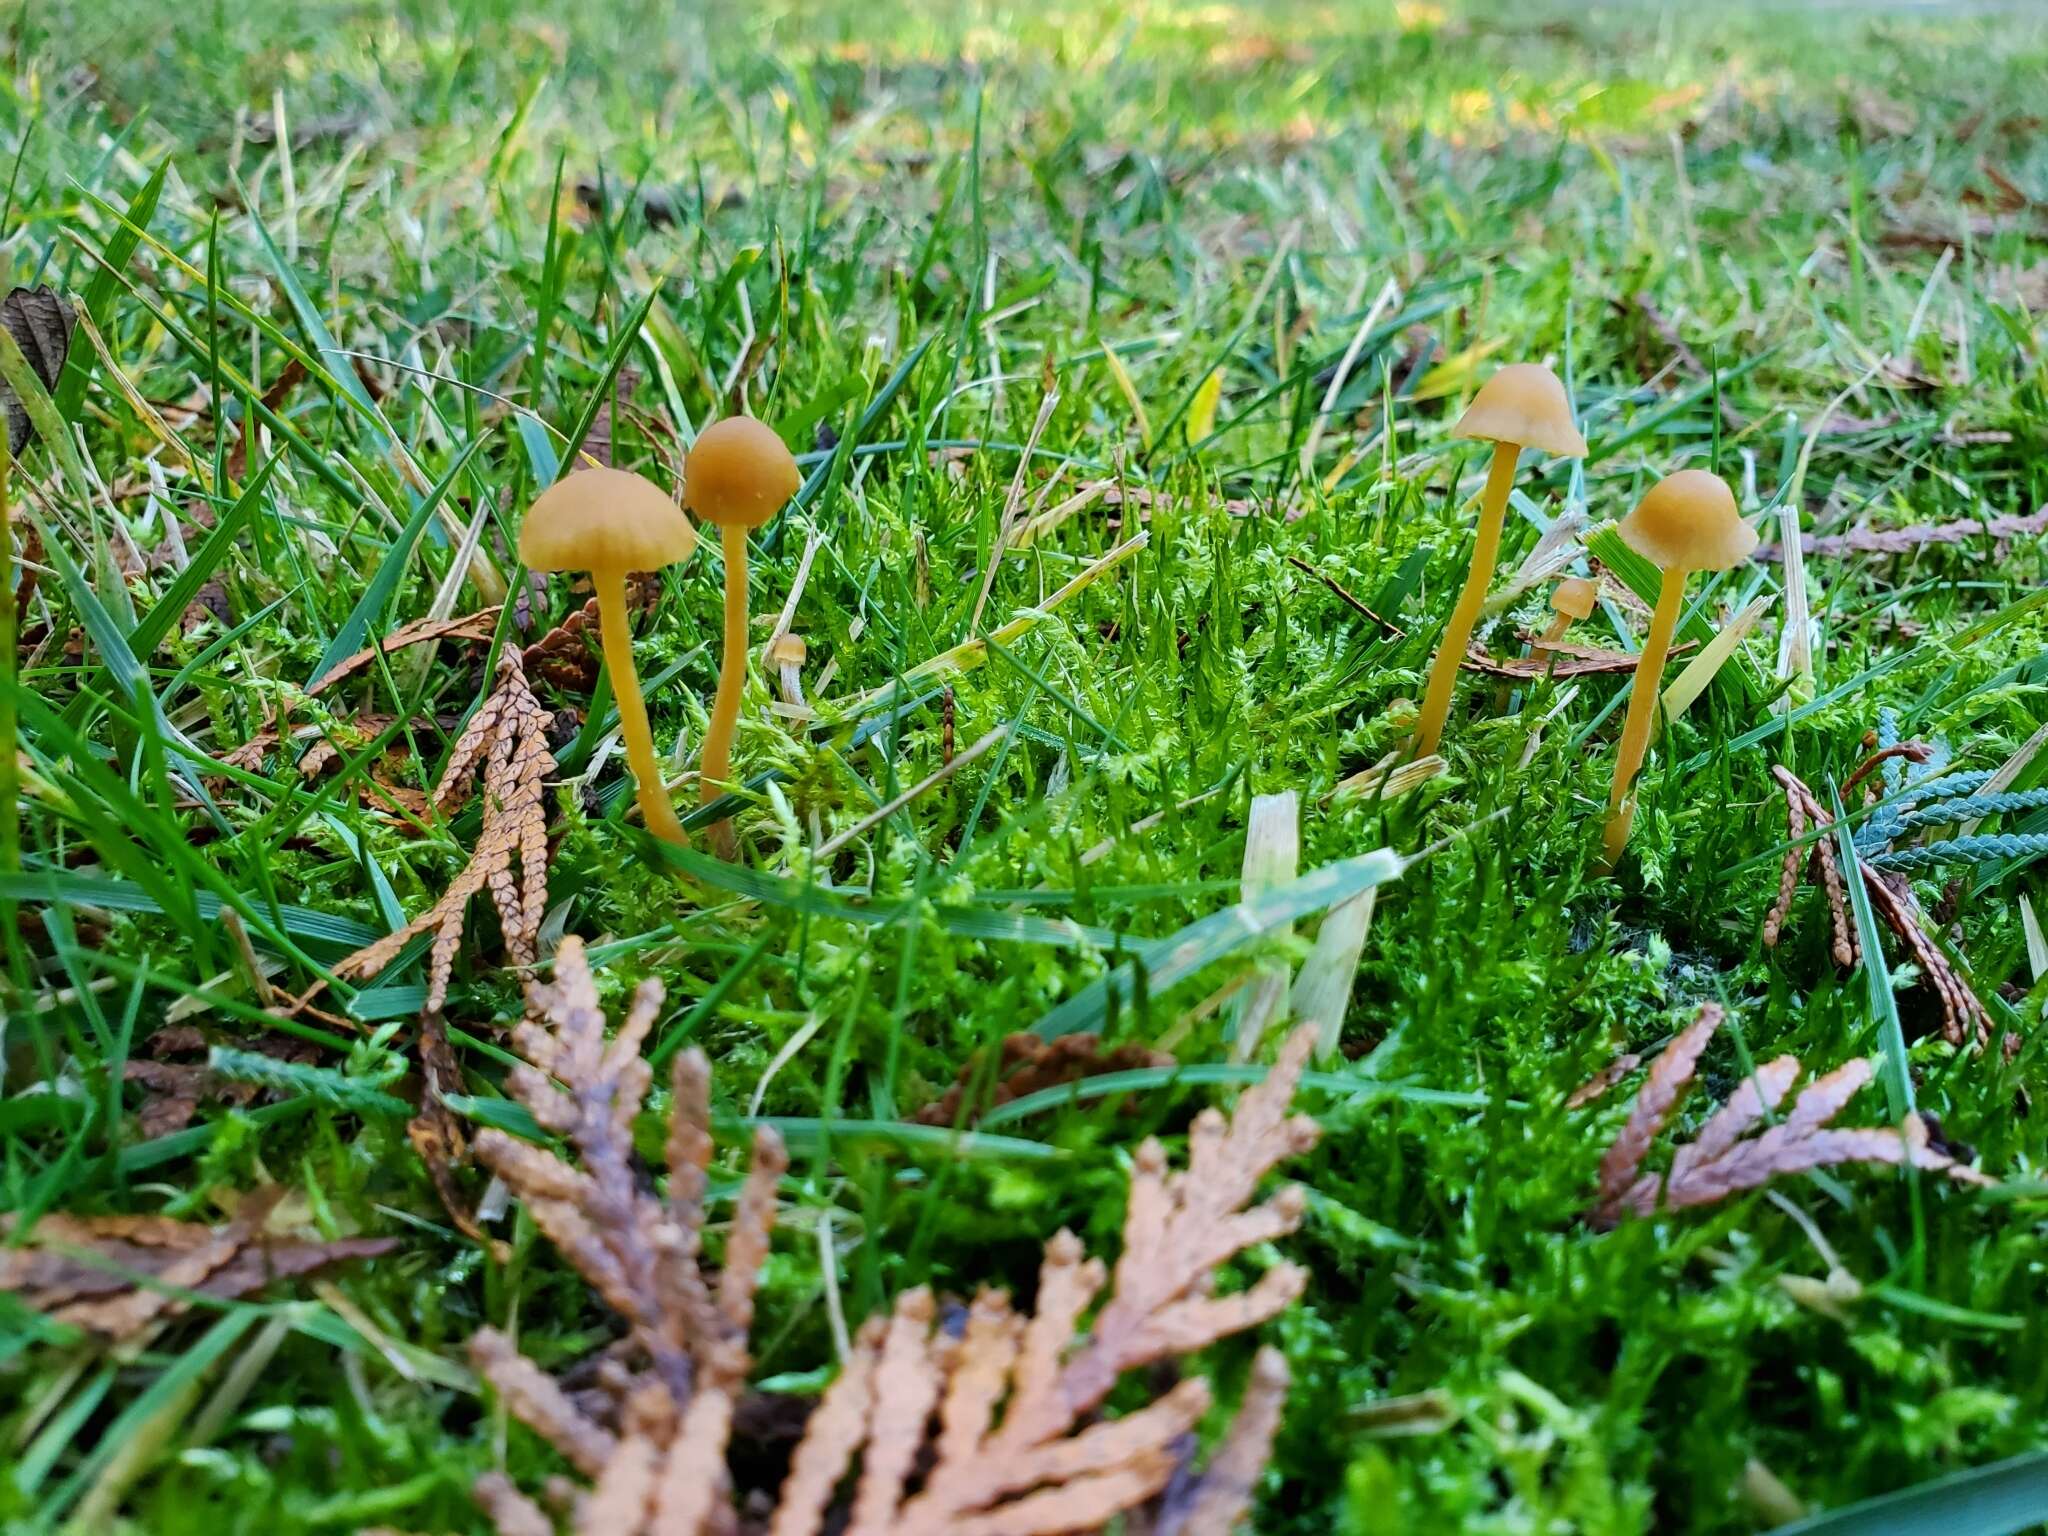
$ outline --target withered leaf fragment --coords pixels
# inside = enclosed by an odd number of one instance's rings
[[[396,1246],[394,1239],[362,1238],[322,1241],[266,1231],[282,1193],[275,1189],[247,1195],[231,1221],[213,1225],[155,1216],[77,1216],[51,1212],[36,1222],[23,1244],[0,1250],[0,1289],[54,1319],[115,1339],[129,1337],[153,1321],[183,1312],[189,1304],[179,1292],[188,1292],[221,1301],[252,1295],[277,1279],[298,1277],[346,1260],[379,1256]],[[17,1219],[0,1217],[0,1230],[12,1241]]]
[[[1701,1205],[1760,1188],[1777,1177],[1850,1163],[1910,1166],[1967,1184],[1988,1185],[1992,1181],[1933,1146],[1924,1119],[1912,1114],[1898,1128],[1833,1128],[1832,1122],[1875,1074],[1874,1062],[1860,1057],[1806,1085],[1783,1115],[1766,1124],[1806,1070],[1789,1054],[1759,1065],[1704,1124],[1691,1142],[1678,1145],[1668,1173],[1642,1172],[1643,1161],[1693,1082],[1701,1055],[1724,1019],[1723,1009],[1708,1003],[1654,1061],[1623,1128],[1602,1159],[1593,1224],[1612,1227],[1625,1215],[1648,1216],[1660,1211]]]
[[[76,320],[70,305],[48,285],[32,288],[14,287],[0,303],[0,323],[17,343],[31,369],[47,391],[55,393],[68,356]],[[10,453],[19,456],[33,434],[26,409],[16,397],[12,387],[0,381],[0,402],[4,402]]]
[[[976,1114],[1048,1088],[1072,1084],[1106,1073],[1173,1065],[1173,1057],[1135,1042],[1107,1047],[1096,1033],[1073,1034],[1048,1041],[1026,1030],[1003,1038],[996,1080],[989,1086],[986,1105],[976,1104]],[[917,1123],[951,1127],[958,1119],[964,1097],[973,1092],[980,1073],[979,1060],[971,1059],[960,1068],[955,1084],[940,1098],[916,1114]]]
[[[1242,1292],[1216,1294],[1217,1271],[1240,1253],[1294,1230],[1305,1202],[1293,1188],[1254,1204],[1258,1184],[1281,1161],[1314,1145],[1318,1128],[1287,1109],[1315,1039],[1312,1026],[1295,1033],[1266,1079],[1243,1093],[1232,1116],[1206,1109],[1190,1128],[1188,1168],[1171,1173],[1163,1146],[1148,1139],[1135,1159],[1122,1255],[1113,1271],[1064,1231],[1047,1244],[1031,1314],[992,1289],[975,1296],[959,1329],[944,1324],[938,1298],[922,1287],[900,1294],[889,1316],[870,1318],[810,1418],[764,1527],[769,1536],[1012,1536],[1099,1531],[1115,1520],[1152,1536],[1222,1536],[1236,1526],[1271,1447],[1288,1374],[1278,1351],[1261,1350],[1236,1418],[1202,1471],[1189,1465],[1193,1431],[1211,1406],[1208,1383],[1194,1376],[1112,1419],[1098,1416],[1111,1391],[1133,1371],[1181,1357],[1269,1320],[1302,1293],[1304,1272],[1276,1263]],[[575,1163],[491,1129],[478,1134],[478,1154],[525,1202],[535,1221],[629,1328],[600,1373],[602,1405],[568,1391],[489,1327],[472,1339],[472,1359],[514,1415],[553,1444],[591,1485],[564,1510],[569,1528],[583,1536],[719,1536],[742,1528],[725,1456],[740,1387],[751,1364],[746,1340],[787,1154],[772,1129],[759,1128],[716,1275],[703,1266],[702,1241],[711,1156],[708,1060],[693,1050],[674,1064],[665,1201],[633,1169],[631,1128],[652,1083],[639,1049],[661,1006],[659,983],[643,982],[611,1042],[580,941],[570,938],[557,954],[555,983],[530,989],[531,1016],[513,1035],[525,1064],[508,1073],[505,1086],[577,1154]],[[539,1536],[562,1528],[547,1508],[495,1473],[475,1491],[502,1536]]]

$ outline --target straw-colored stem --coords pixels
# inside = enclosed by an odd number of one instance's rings
[[[632,655],[630,629],[625,597],[625,570],[605,569],[592,572],[599,604],[601,646],[618,708],[628,763],[636,782],[637,799],[647,828],[658,837],[681,847],[690,842],[669,800],[653,746],[651,732]]]
[[[1609,818],[1604,832],[1605,862],[1611,868],[1618,861],[1628,839],[1635,808],[1631,789],[1645,756],[1660,695],[1661,676],[1681,608],[1687,573],[1683,569],[1663,569],[1658,601],[1636,667],[1611,790]]]
[[[700,773],[702,799],[708,803],[726,790],[732,746],[746,673],[748,642],[748,552],[746,527],[729,525],[721,527],[725,588],[723,652],[718,687],[703,749]]]
[[[1507,504],[1520,450],[1519,445],[1497,441],[1481,504],[1479,527],[1466,583],[1444,633],[1430,675],[1415,739],[1416,757],[1435,753],[1448,717],[1458,673],[1483,604],[1497,558]]]

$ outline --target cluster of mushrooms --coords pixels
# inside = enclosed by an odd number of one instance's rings
[[[688,558],[699,540],[689,516],[655,485],[635,473],[592,467],[564,477],[534,501],[521,527],[520,559],[535,572],[588,571],[599,603],[602,651],[617,703],[625,749],[645,825],[657,836],[678,846],[689,843],[660,772],[632,654],[625,593],[628,575],[659,570]],[[724,637],[719,682],[700,760],[701,798],[708,804],[727,788],[732,744],[745,680],[748,614],[748,533],[772,520],[802,483],[795,460],[776,433],[756,419],[735,415],[702,430],[684,460],[685,508],[720,529],[724,563]]]
[[[684,509],[720,529],[724,563],[724,638],[719,682],[700,759],[701,798],[708,803],[728,787],[732,745],[748,661],[748,534],[771,520],[800,488],[797,464],[777,434],[756,419],[737,415],[715,422],[701,432],[685,457],[683,507],[638,474],[599,467],[568,475],[535,500],[521,528],[520,557],[531,570],[590,572],[599,602],[602,648],[618,706],[626,754],[646,826],[674,845],[689,842],[662,779],[631,651],[625,594],[628,575],[665,568],[690,556],[699,536]],[[1728,569],[1749,556],[1758,542],[1725,482],[1706,471],[1685,469],[1657,482],[1618,527],[1619,535],[1662,572],[1660,594],[1636,668],[1613,780],[1604,839],[1606,861],[1612,866],[1625,846],[1636,808],[1632,790],[1649,742],[1661,676],[1691,571]],[[1560,380],[1543,365],[1517,364],[1501,368],[1485,384],[1454,428],[1457,436],[1491,442],[1493,450],[1469,572],[1434,659],[1413,745],[1417,756],[1436,751],[1449,715],[1457,676],[1493,575],[1519,456],[1529,447],[1556,456],[1583,457],[1587,451]],[[1548,640],[1591,612],[1596,589],[1582,577],[1559,583]],[[803,658],[785,646],[768,658],[787,675]]]
[[[1650,627],[1638,657],[1613,778],[1604,837],[1604,857],[1611,868],[1626,846],[1635,811],[1633,786],[1648,747],[1661,677],[1691,572],[1728,570],[1750,556],[1758,542],[1724,480],[1706,471],[1688,468],[1658,481],[1618,526],[1619,536],[1660,570],[1662,580]],[[1518,459],[1525,447],[1574,459],[1588,452],[1561,382],[1550,369],[1531,363],[1503,366],[1485,384],[1454,428],[1456,436],[1492,442],[1493,451],[1469,573],[1432,665],[1414,744],[1417,755],[1435,752],[1448,717],[1456,678],[1492,576]],[[1560,585],[1549,639],[1557,637],[1569,621],[1590,614],[1595,593],[1591,583],[1576,578]]]

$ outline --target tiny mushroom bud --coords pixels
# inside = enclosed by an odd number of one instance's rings
[[[599,603],[601,646],[619,710],[628,763],[636,781],[638,800],[648,829],[674,845],[689,842],[664,788],[633,660],[625,594],[625,579],[633,572],[653,571],[686,558],[696,547],[697,535],[685,514],[653,484],[637,474],[606,468],[589,468],[571,474],[542,493],[528,510],[520,531],[519,550],[522,561],[535,571],[589,570]]]
[[[1616,764],[1604,841],[1606,862],[1611,868],[1625,848],[1635,809],[1632,787],[1646,752],[1663,667],[1681,608],[1687,576],[1693,570],[1726,570],[1746,559],[1758,544],[1756,532],[1741,519],[1734,496],[1724,481],[1704,470],[1682,470],[1656,483],[1618,527],[1622,539],[1661,570],[1661,585],[1649,632],[1640,652]]]
[[[766,661],[777,670],[781,693],[785,703],[797,709],[805,706],[801,683],[801,670],[807,659],[807,644],[801,636],[786,631],[771,641],[765,652]]]
[[[1483,386],[1454,429],[1456,436],[1492,441],[1493,455],[1480,509],[1480,523],[1466,583],[1444,633],[1431,670],[1415,740],[1417,756],[1435,752],[1447,718],[1456,681],[1494,569],[1518,457],[1525,446],[1563,457],[1584,457],[1588,447],[1574,424],[1563,386],[1551,370],[1536,364],[1514,364],[1499,369]]]
[[[1553,591],[1550,604],[1555,615],[1541,638],[1544,643],[1554,642],[1562,638],[1573,622],[1582,621],[1590,616],[1595,605],[1597,589],[1593,581],[1584,578],[1572,577],[1559,582]]]
[[[685,505],[701,519],[719,526],[725,566],[724,642],[719,682],[700,764],[702,797],[707,803],[724,790],[730,771],[730,755],[743,688],[748,647],[747,533],[771,520],[798,490],[802,480],[793,456],[773,430],[752,417],[727,417],[704,428],[689,451],[685,463]]]

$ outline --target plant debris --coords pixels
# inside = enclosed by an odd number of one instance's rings
[[[1968,862],[2021,856],[2035,840],[2024,834],[1988,834],[1895,848],[1897,840],[1917,831],[1982,816],[2048,806],[2048,792],[1984,793],[1990,773],[1934,774],[1916,781],[1905,777],[1905,762],[1928,763],[1934,751],[1926,742],[1899,742],[1888,713],[1870,743],[1876,747],[1843,784],[1844,795],[1862,783],[1868,818],[1855,836],[1858,869],[1873,911],[1905,946],[1941,1003],[1943,1036],[1953,1045],[1988,1043],[1992,1021],[1976,994],[1925,927],[1905,872],[1947,861]],[[1763,922],[1764,944],[1775,947],[1783,932],[1803,867],[1824,891],[1832,925],[1832,956],[1845,969],[1861,956],[1849,895],[1829,832],[1835,825],[1831,811],[1805,783],[1781,764],[1770,770],[1785,794],[1790,846],[1783,859],[1778,896]]]
[[[1252,1205],[1257,1185],[1277,1163],[1315,1144],[1315,1123],[1286,1111],[1314,1039],[1304,1027],[1230,1117],[1210,1108],[1193,1123],[1187,1171],[1170,1175],[1163,1146],[1149,1139],[1135,1157],[1122,1257],[1112,1272],[1064,1231],[1047,1244],[1032,1315],[1018,1313],[1003,1293],[985,1289],[959,1318],[923,1286],[901,1294],[889,1316],[869,1319],[809,1420],[767,1526],[777,1536],[996,1536],[996,1532],[1092,1532],[1172,1491],[1147,1530],[1226,1534],[1244,1510],[1269,1449],[1288,1375],[1278,1351],[1261,1350],[1236,1419],[1201,1474],[1188,1468],[1190,1436],[1211,1405],[1207,1383],[1187,1377],[1143,1407],[1100,1421],[1095,1412],[1126,1373],[1191,1353],[1273,1318],[1302,1292],[1304,1272],[1279,1263],[1241,1293],[1211,1294],[1216,1271],[1238,1253],[1294,1230],[1305,1206],[1296,1189]],[[632,1127],[653,1080],[640,1048],[662,1005],[661,984],[643,981],[611,1042],[581,942],[570,937],[558,951],[554,983],[530,989],[531,1017],[513,1032],[524,1063],[508,1072],[505,1087],[577,1153],[578,1165],[494,1129],[478,1134],[477,1153],[525,1203],[534,1220],[628,1326],[602,1377],[602,1421],[492,1327],[473,1337],[471,1358],[513,1414],[555,1446],[593,1486],[562,1498],[573,1530],[593,1536],[692,1536],[737,1528],[726,1455],[738,1392],[750,1366],[747,1338],[787,1154],[773,1129],[758,1127],[718,1274],[706,1274],[701,1251],[711,1156],[709,1062],[699,1050],[679,1056],[672,1071],[667,1200],[658,1199],[634,1167]],[[480,1479],[476,1494],[505,1536],[554,1532],[556,1520],[500,1473]],[[1113,1279],[1113,1292],[1078,1339],[1077,1325]],[[857,1457],[861,1465],[846,1505],[834,1497]]]
[[[228,1222],[212,1225],[147,1215],[43,1215],[19,1241],[16,1216],[0,1217],[0,1229],[14,1245],[0,1251],[0,1289],[54,1320],[116,1340],[129,1338],[154,1321],[179,1315],[191,1304],[183,1292],[222,1302],[254,1295],[275,1280],[302,1276],[341,1262],[380,1256],[398,1246],[392,1238],[315,1239],[292,1234],[303,1221],[303,1208],[288,1221],[283,1190],[274,1187],[245,1195]]]
[[[386,968],[418,934],[433,933],[418,1049],[425,1079],[420,1112],[407,1128],[449,1213],[466,1235],[484,1239],[454,1183],[453,1167],[467,1156],[461,1125],[444,1104],[444,1095],[463,1089],[460,1066],[448,1042],[442,1015],[471,897],[487,890],[499,917],[506,958],[514,966],[534,965],[547,899],[546,783],[557,767],[546,743],[551,717],[530,692],[517,652],[506,652],[499,662],[499,685],[458,740],[431,803],[446,814],[458,809],[469,794],[471,778],[480,763],[483,771],[482,819],[476,849],[440,899],[410,922],[334,965],[336,977],[367,978]]]
[[[56,392],[68,357],[77,319],[70,305],[52,287],[41,285],[34,288],[15,287],[0,302],[0,323],[17,344],[32,371],[47,391]],[[12,386],[0,381],[0,405],[4,405],[10,455],[18,457],[34,434],[26,408],[16,397]]]
[[[1046,1089],[1073,1084],[1107,1073],[1174,1065],[1175,1057],[1134,1041],[1107,1047],[1098,1034],[1080,1033],[1047,1040],[1027,1031],[1007,1035],[1000,1044],[996,1076],[965,1123],[971,1126],[990,1109]],[[975,1092],[982,1065],[978,1055],[961,1066],[956,1083],[914,1117],[919,1124],[949,1127],[959,1123],[963,1103]]]
[[[1708,1003],[1654,1061],[1624,1127],[1602,1158],[1593,1223],[1606,1228],[1625,1215],[1642,1216],[1709,1203],[1760,1188],[1777,1177],[1850,1163],[1910,1166],[1968,1184],[1989,1185],[1992,1181],[1933,1146],[1925,1120],[1910,1114],[1899,1128],[1832,1129],[1832,1122],[1875,1074],[1875,1062],[1861,1057],[1807,1084],[1784,1116],[1766,1124],[1806,1069],[1789,1053],[1759,1066],[1709,1118],[1692,1141],[1678,1145],[1667,1173],[1641,1172],[1646,1155],[1692,1083],[1701,1055],[1726,1016],[1720,1006]]]

